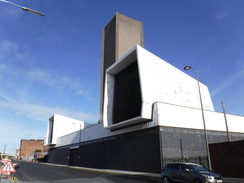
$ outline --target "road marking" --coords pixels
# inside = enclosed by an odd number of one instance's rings
[[[18,182],[17,183],[19,182],[17,178],[18,177],[13,177],[14,182]]]

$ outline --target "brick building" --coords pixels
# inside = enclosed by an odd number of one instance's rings
[[[28,160],[28,161],[33,159],[35,151],[37,150],[41,150],[43,153],[44,149],[44,140],[42,139],[36,139],[38,140],[32,139],[22,139],[20,145],[20,152],[19,154],[20,158],[24,160]]]
[[[209,144],[209,148],[211,157],[211,161],[213,165],[213,170],[219,173],[221,173],[222,176],[227,177],[235,177],[244,178],[244,173],[243,175],[244,167],[243,169],[244,158],[244,154],[242,153],[244,150],[244,140],[240,140],[236,141],[224,142]]]

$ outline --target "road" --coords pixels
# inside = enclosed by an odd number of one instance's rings
[[[86,183],[126,183],[162,183],[161,179],[157,177],[140,176],[130,175],[125,175],[114,172],[112,173],[105,173],[94,171],[87,171],[70,167],[62,166],[52,166],[47,164],[43,164],[28,162],[20,161],[20,168],[14,173],[13,177],[17,177],[19,183],[81,183],[79,182]]]

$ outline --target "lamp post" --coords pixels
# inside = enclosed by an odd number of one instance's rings
[[[79,137],[79,144],[81,140],[81,124],[73,123],[71,124],[75,125],[79,125],[80,126]]]
[[[75,125],[79,125],[80,126],[79,137],[79,144],[78,142],[79,146],[78,144],[79,149],[78,160],[78,164],[79,166],[80,154],[80,150],[81,152],[80,148],[81,136],[81,124],[73,123],[71,124]]]
[[[3,155],[5,155],[6,144],[5,146],[4,144],[4,148]]]
[[[44,14],[37,11],[33,10],[29,8],[24,7],[14,3],[4,0],[0,0],[2,2],[3,2],[14,5],[15,6],[20,7],[22,10],[30,12],[41,16],[44,16]]]
[[[199,96],[200,100],[202,115],[203,124],[204,128],[205,140],[207,153],[207,157],[210,171],[212,169],[211,165],[210,154],[209,150],[208,141],[206,127],[204,113],[203,107],[201,94],[200,85],[198,73],[199,72],[195,69],[194,69],[190,66],[185,66],[184,69],[187,70],[193,70],[197,73],[196,74],[198,85]]]

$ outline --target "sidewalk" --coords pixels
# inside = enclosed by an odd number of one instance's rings
[[[11,178],[2,178],[1,180],[0,178],[0,183],[14,183],[14,180]]]
[[[224,179],[224,183],[244,183],[244,178],[225,178],[224,176],[223,181]]]

